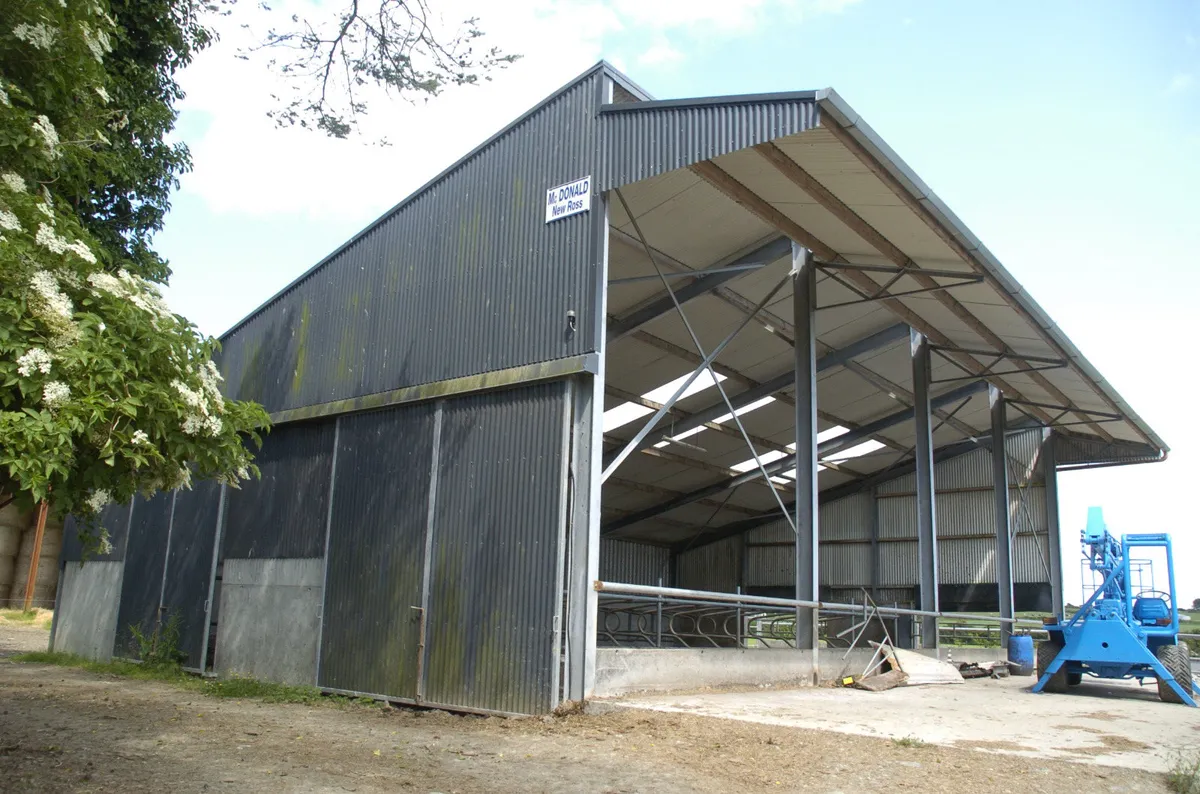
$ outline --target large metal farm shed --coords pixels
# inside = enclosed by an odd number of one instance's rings
[[[780,645],[805,653],[832,636],[832,604],[874,600],[919,613],[899,634],[917,645],[936,647],[938,612],[1062,608],[1055,472],[1070,468],[1161,460],[1167,449],[972,234],[833,90],[657,101],[603,62],[547,98],[305,273],[224,335],[221,364],[229,397],[261,401],[275,422],[259,458],[263,477],[237,490],[206,483],[106,511],[114,552],[79,563],[79,544],[64,547],[54,647],[99,656],[131,654],[130,629],[176,615],[188,667],[465,710],[536,714],[596,693],[612,653],[629,648],[669,655],[700,644],[776,659],[744,639],[775,597],[796,602]]]

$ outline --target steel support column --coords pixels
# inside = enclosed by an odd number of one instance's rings
[[[1006,403],[1000,390],[994,386],[989,387],[989,400],[991,415],[991,446],[993,478],[995,521],[995,569],[999,598],[999,614],[1001,618],[1013,618],[1012,534],[1008,463],[1006,448]],[[1001,648],[1006,648],[1013,626],[1009,623],[1000,623]]]
[[[811,250],[793,242],[792,257],[793,306],[795,335],[795,457],[796,493],[794,516],[796,529],[795,544],[795,591],[797,600],[818,601],[818,570],[819,539],[818,518],[817,382],[816,377],[817,366],[815,321],[816,311],[816,269]],[[813,651],[813,683],[819,683],[818,658],[818,610],[796,608],[796,647]]]
[[[1063,564],[1059,518],[1059,503],[1057,481],[1057,459],[1055,447],[1056,438],[1052,431],[1048,428],[1043,431],[1043,440],[1041,448],[1041,459],[1048,538],[1048,555],[1049,559],[1052,612],[1061,617],[1064,611]]]
[[[916,435],[915,450],[917,495],[918,579],[921,602],[920,609],[927,612],[939,611],[938,589],[936,513],[931,412],[929,392],[931,367],[929,339],[914,329],[910,334]],[[938,646],[936,617],[924,616],[921,620],[921,642],[923,648],[934,648]]]
[[[877,489],[872,488],[869,495],[871,507],[870,526],[870,591],[872,598],[877,599],[882,578],[881,573],[881,552],[879,540],[879,534],[880,526],[878,493]]]

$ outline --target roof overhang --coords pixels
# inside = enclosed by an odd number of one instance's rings
[[[841,425],[855,441],[871,438],[879,449],[847,461],[828,459],[819,479],[822,492],[841,493],[906,463],[916,436],[911,416],[911,370],[907,335],[891,333],[907,325],[928,336],[937,351],[934,358],[935,446],[964,452],[990,432],[988,394],[967,384],[991,383],[1005,394],[1013,427],[1050,426],[1072,443],[1062,466],[1108,465],[1164,459],[1168,447],[1125,402],[977,238],[834,91],[642,102],[630,93],[601,109],[604,151],[598,184],[609,192],[609,252],[607,409],[632,401],[650,410],[658,405],[643,395],[688,372],[736,328],[746,325],[722,350],[714,366],[735,409],[767,394],[776,398],[739,417],[759,456],[786,456],[795,424],[788,377],[793,368],[790,239],[810,248],[824,265],[818,281],[817,352],[833,362],[818,374],[818,408],[822,430]],[[712,486],[734,482],[751,453],[736,423],[715,420],[730,412],[715,387],[684,398],[606,484],[604,501],[610,534],[674,543],[695,531],[752,520],[791,500],[786,472],[768,484],[760,475],[725,493]],[[606,433],[606,450],[617,450],[645,423],[645,418]],[[650,258],[665,274],[700,342],[696,347]],[[708,488],[712,492],[644,520],[640,516]],[[661,441],[690,430],[680,444]]]

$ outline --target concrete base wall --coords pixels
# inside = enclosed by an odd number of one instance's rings
[[[786,649],[747,649],[725,648],[701,649],[624,649],[602,648],[597,650],[595,698],[614,697],[640,692],[666,692],[715,687],[752,686],[808,686],[812,684],[813,670],[811,651]],[[821,649],[820,654],[820,677],[823,682],[861,673],[871,660],[872,650],[855,648],[844,660],[845,649]],[[977,649],[955,648],[921,652],[946,660],[948,649],[954,663],[1003,659],[1000,649]]]
[[[62,574],[63,578],[60,599],[56,607],[52,650],[75,654],[97,660],[107,660],[111,658],[116,635],[119,603],[124,565],[123,561],[88,561],[83,563],[67,562]]]
[[[223,571],[214,668],[221,677],[242,676],[297,685],[315,683],[317,646],[320,627],[321,596],[324,563],[323,559],[285,559],[263,560],[225,559]]]

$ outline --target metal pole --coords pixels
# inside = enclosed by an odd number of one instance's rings
[[[48,506],[47,501],[43,499],[39,504],[33,548],[31,552],[30,563],[25,590],[23,610],[28,613],[32,607],[33,592],[36,585],[37,570],[39,566]]]
[[[930,412],[930,350],[928,338],[914,329],[910,335],[916,432],[915,456],[916,466],[919,575],[919,584],[922,612],[933,613],[939,612],[936,531],[935,490],[933,463],[933,445]],[[926,614],[921,620],[921,643],[924,648],[938,648],[937,619]]]
[[[740,603],[746,606],[762,606],[786,609],[793,609],[798,606],[842,614],[855,615],[859,610],[858,605],[840,602],[801,600],[737,594],[733,593],[687,589],[602,581],[594,581],[592,587],[598,593],[612,593],[645,598],[651,601],[660,596],[668,600],[693,600],[701,602]],[[1021,619],[1002,619],[995,615],[982,615],[971,613],[958,613],[928,612],[917,609],[902,608],[894,605],[877,607],[878,614],[889,615],[925,616],[959,620],[976,620],[988,622],[1007,622],[1031,626],[1042,626],[1041,620]]]
[[[657,600],[656,613],[656,648],[662,649],[662,629],[663,607],[663,597],[660,595]],[[658,586],[663,588],[663,581],[661,577],[658,580]]]
[[[1000,390],[994,386],[989,386],[989,398],[991,417],[991,430],[995,524],[995,573],[999,596],[999,615],[1004,618],[1013,618],[1014,594],[1012,564],[1012,535],[1008,464],[1006,444],[1006,403]],[[1007,624],[1002,624],[1000,632],[1001,647],[1006,649],[1011,631]]]
[[[798,244],[792,243],[793,322],[795,331],[795,480],[796,484],[795,515],[795,591],[797,600],[818,600],[819,575],[818,484],[816,345],[816,271],[812,251]],[[817,609],[796,608],[796,647],[810,649],[813,654],[813,683],[819,683],[819,614]]]
[[[872,599],[877,599],[879,595],[879,588],[881,584],[881,550],[879,540],[880,523],[879,518],[879,503],[876,489],[871,489],[869,494],[871,515],[870,516],[870,552],[871,556],[870,587],[870,594]]]
[[[1041,451],[1041,463],[1043,471],[1044,493],[1048,539],[1048,549],[1052,610],[1053,614],[1062,616],[1065,608],[1064,603],[1061,542],[1057,474],[1057,460],[1055,446],[1055,437],[1052,431],[1045,429]]]

